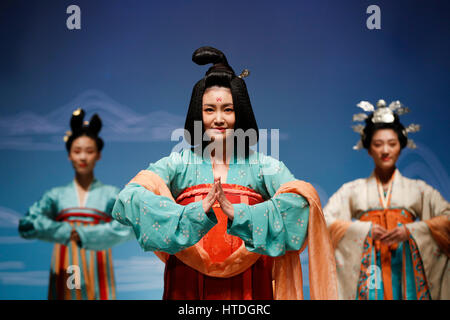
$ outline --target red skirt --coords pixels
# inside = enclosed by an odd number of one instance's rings
[[[163,299],[169,300],[273,300],[272,275],[272,269],[273,259],[268,256],[262,256],[249,268],[240,274],[227,278],[210,277],[201,273],[185,264],[174,255],[170,255],[165,267]],[[205,249],[213,263],[223,261],[242,245],[242,240],[238,237],[227,234],[227,217],[216,204],[213,209],[219,222],[198,243]],[[253,190],[238,185],[222,184],[223,188],[228,200],[233,203],[245,203],[251,205],[262,202],[262,197]],[[177,203],[184,205],[203,199],[207,194],[212,185],[199,185],[186,189],[177,199]]]

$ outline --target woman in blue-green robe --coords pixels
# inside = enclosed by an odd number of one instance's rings
[[[294,176],[282,162],[260,153],[252,153],[245,163],[230,162],[227,179],[224,184],[237,185],[253,190],[260,194],[265,201],[251,206],[244,203],[233,204],[235,214],[232,222],[227,226],[229,234],[241,237],[250,251],[273,256],[283,255],[287,250],[300,250],[305,238],[308,222],[308,203],[301,195],[286,193],[274,196],[282,184],[295,180]],[[117,220],[133,227],[140,245],[147,251],[163,251],[169,253],[175,253],[197,243],[217,222],[212,211],[204,213],[201,199],[185,206],[178,204],[163,196],[156,195],[138,183],[130,182],[120,193],[112,214]],[[175,152],[150,165],[147,169],[162,178],[171,191],[175,200],[184,190],[195,186],[214,183],[213,168],[210,159],[203,159],[187,148],[180,153]],[[158,233],[153,232],[157,229]]]
[[[48,295],[48,299],[115,299],[116,295],[114,275],[111,251],[110,247],[134,237],[132,230],[111,219],[111,211],[114,205],[118,192],[116,187],[103,184],[94,178],[93,171],[96,163],[100,158],[100,153],[103,143],[98,136],[100,118],[94,116],[89,125],[83,125],[81,121],[84,115],[83,110],[77,110],[72,117],[72,134],[66,142],[67,149],[75,171],[75,179],[67,185],[53,188],[45,193],[40,200],[34,203],[19,223],[19,234],[26,239],[38,239],[55,243],[51,265]]]
[[[195,148],[174,152],[138,173],[120,193],[111,215],[118,221],[133,228],[138,242],[145,251],[154,251],[165,263],[164,288],[163,299],[303,299],[299,253],[306,242],[307,234],[309,248],[317,248],[312,256],[314,262],[318,256],[325,257],[320,268],[315,263],[309,270],[321,269],[310,281],[312,289],[311,298],[322,299],[335,298],[334,260],[317,194],[310,185],[297,180],[282,162],[250,149],[250,145],[257,140],[257,127],[244,81],[233,72],[222,52],[212,47],[203,47],[194,52],[193,59],[197,64],[215,63],[194,87],[185,126],[185,136],[190,144],[194,146],[198,132],[209,137]],[[232,133],[243,130],[255,139],[240,139]],[[311,220],[314,226],[322,224],[324,228],[319,232],[311,231]],[[322,280],[324,285],[317,285]]]

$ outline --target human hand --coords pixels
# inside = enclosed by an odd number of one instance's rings
[[[409,233],[405,225],[403,225],[395,228],[390,231],[386,232],[386,234],[381,237],[380,240],[385,244],[389,246],[396,243],[401,242],[407,241],[409,237]]]
[[[71,233],[70,239],[71,241],[75,241],[77,243],[81,242],[80,236],[79,235],[75,229],[73,229]]]
[[[372,226],[372,236],[374,240],[381,240],[381,239],[387,232],[388,231],[379,225],[374,223]]]
[[[210,190],[206,197],[202,200],[202,203],[203,209],[205,213],[209,211],[216,200],[216,189],[217,189],[216,185],[216,181],[215,179],[213,186]]]
[[[234,208],[232,204],[226,197],[223,190],[220,178],[217,179],[219,180],[215,180],[216,188],[216,198],[219,203],[222,210],[225,214],[231,220],[233,220],[234,216]]]

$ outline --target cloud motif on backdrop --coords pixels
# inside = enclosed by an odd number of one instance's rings
[[[1,231],[1,228],[16,229],[17,231],[19,219],[23,216],[21,214],[11,209],[4,207],[0,206],[0,231]],[[0,245],[15,244],[25,244],[34,242],[36,240],[27,240],[22,238],[18,236],[7,236],[1,235],[1,232],[0,233]]]
[[[25,264],[21,261],[6,261],[4,262],[0,262],[0,284],[5,285],[28,286],[47,286],[48,282],[49,270],[31,270],[33,271],[26,270]]]
[[[406,176],[411,178],[424,180],[428,184],[438,190],[445,199],[450,199],[450,180],[447,171],[434,152],[424,145],[416,141],[417,149],[404,149],[397,163],[401,169],[401,173]]]
[[[30,111],[24,111],[17,114],[0,118],[0,149],[27,150],[61,150],[62,140],[65,133],[69,128],[69,117],[76,108],[81,107],[87,112],[87,121],[94,113],[98,113],[102,119],[103,127],[101,136],[108,141],[144,142],[155,141],[170,141],[172,131],[177,128],[184,128],[184,117],[161,110],[151,112],[147,114],[139,114],[127,106],[118,102],[99,90],[89,90],[79,94],[76,98],[46,115],[41,114]]]
[[[184,116],[176,115],[163,110],[154,111],[147,114],[139,114],[129,107],[118,102],[99,90],[88,90],[80,94],[76,98],[46,115],[41,114],[31,111],[23,111],[11,116],[4,116],[0,118],[0,149],[19,150],[61,150],[63,138],[66,131],[70,130],[69,125],[70,116],[75,109],[79,107],[83,108],[87,114],[87,121],[95,113],[99,114],[103,122],[102,137],[109,142],[113,141],[132,142],[170,141],[172,132],[178,128],[184,128]],[[279,132],[279,140],[287,140],[290,136],[284,132]],[[271,140],[270,131],[268,131],[268,139]]]
[[[0,228],[16,228],[18,225],[19,220],[22,216],[21,214],[11,209],[4,207],[0,206]]]

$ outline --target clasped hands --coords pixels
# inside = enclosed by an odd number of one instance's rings
[[[406,226],[402,225],[395,228],[389,231],[377,224],[373,224],[372,227],[372,231],[373,239],[375,240],[379,240],[383,243],[389,246],[396,243],[401,242],[407,241],[409,236]]]
[[[72,229],[71,235],[70,236],[70,240],[72,241],[76,241],[74,242],[79,243],[81,240],[79,235],[75,229]]]
[[[231,220],[234,218],[234,209],[232,204],[226,197],[223,190],[220,177],[214,179],[214,183],[206,197],[202,201],[203,208],[205,213],[209,211],[215,202],[217,201],[225,215]]]

